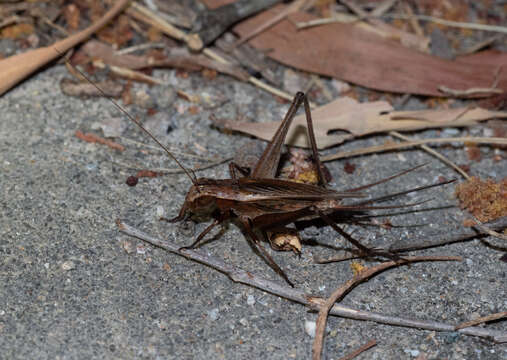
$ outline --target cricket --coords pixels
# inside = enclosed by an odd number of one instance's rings
[[[397,209],[419,205],[427,201],[398,205],[384,206],[375,204],[410,193],[448,184],[456,180],[451,180],[413,188],[372,199],[364,199],[367,195],[361,191],[396,178],[426,165],[422,164],[367,185],[340,191],[329,188],[322,169],[313,128],[310,106],[305,94],[300,91],[296,94],[282,122],[253,169],[240,166],[233,162],[229,163],[230,179],[197,178],[194,172],[186,167],[154,136],[137,120],[115,101],[109,97],[79,69],[75,69],[88,81],[95,86],[102,95],[110,100],[116,108],[134,123],[165,151],[182,170],[192,183],[184,202],[177,216],[171,219],[160,219],[173,223],[186,220],[194,215],[214,220],[196,238],[190,245],[180,249],[190,249],[198,247],[200,243],[211,230],[226,221],[232,221],[239,225],[247,240],[258,252],[269,266],[291,286],[295,286],[280,266],[276,263],[263,246],[261,240],[269,242],[268,234],[272,231],[295,230],[286,226],[296,222],[320,219],[357,248],[360,257],[382,257],[397,260],[403,260],[400,256],[385,250],[369,248],[353,237],[339,226],[336,217],[346,213],[348,217],[371,210],[384,209]],[[307,123],[307,133],[317,174],[318,183],[314,185],[276,177],[284,142],[292,121],[303,104]],[[342,199],[361,199],[352,204],[343,204]]]

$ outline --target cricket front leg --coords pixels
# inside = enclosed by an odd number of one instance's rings
[[[185,220],[187,217],[187,213],[186,215],[187,209],[186,202],[181,208],[177,216],[173,218],[168,218],[162,217],[158,220],[162,221],[166,221],[170,223],[173,223]]]
[[[217,219],[216,219],[203,231],[199,234],[195,241],[189,246],[182,247],[177,250],[188,249],[194,249],[205,236],[217,225],[221,223],[221,220]]]
[[[259,239],[253,230],[251,226],[247,220],[243,220],[242,223],[247,233],[247,239],[252,245],[256,249],[257,249],[263,258],[273,270],[277,273],[292,287],[294,287],[294,285],[289,279],[285,273],[276,263],[269,254],[262,246]]]

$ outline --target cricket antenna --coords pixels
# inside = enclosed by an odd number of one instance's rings
[[[170,152],[166,146],[165,146],[153,135],[137,120],[131,115],[121,106],[113,99],[110,97],[98,86],[86,75],[80,70],[76,67],[71,64],[68,60],[65,60],[67,64],[77,71],[84,78],[100,92],[102,96],[106,98],[121,112],[129,119],[133,122],[164,150],[176,163],[185,173],[189,178],[192,181],[193,185],[197,185],[197,181],[196,176],[192,171],[192,173],[180,163],[180,161]],[[61,54],[57,49],[54,50]]]

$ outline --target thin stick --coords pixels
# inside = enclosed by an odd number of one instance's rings
[[[479,229],[471,228],[466,228],[461,226],[459,232],[455,234],[446,236],[440,240],[431,242],[429,241],[423,241],[419,243],[412,243],[406,246],[394,246],[388,249],[389,251],[398,253],[419,250],[450,244],[458,242],[462,242],[477,238],[483,237],[490,234],[487,232]],[[492,228],[498,231],[501,231],[507,227],[507,215],[497,220],[488,224],[488,230]]]
[[[504,90],[497,88],[493,87],[487,88],[480,88],[476,87],[467,89],[465,90],[461,90],[453,89],[443,85],[439,85],[441,86],[438,86],[438,90],[448,95],[459,97],[461,97],[474,94],[487,94],[491,93],[498,94],[502,94]]]
[[[353,359],[363,352],[377,345],[377,343],[375,339],[370,340],[370,341],[359,348],[339,359],[340,360],[351,360]]]
[[[446,20],[430,16],[424,15],[389,14],[385,14],[380,18],[386,18],[410,20],[413,19],[429,21],[443,25],[453,27],[487,31],[503,33],[507,33],[507,27],[505,27],[490,25],[474,23],[458,22]],[[301,29],[344,21],[344,17],[339,14],[336,16],[317,19],[306,22],[300,22],[296,23],[296,28]],[[347,14],[347,22],[362,20],[364,18],[369,18],[372,16],[351,16]]]
[[[262,81],[252,76],[251,75],[248,79],[249,82],[258,87],[275,95],[290,101],[293,99],[293,95],[289,94]],[[227,60],[214,51],[208,48],[204,48],[201,52],[212,59],[225,64],[231,64]],[[315,107],[312,103],[310,107]]]
[[[445,157],[441,154],[436,151],[425,145],[420,145],[419,147],[437,158],[446,164],[451,167],[464,177],[464,178],[469,180],[470,176],[458,166],[450,160]],[[413,140],[409,138],[396,131],[390,131],[389,134],[390,135],[406,141],[410,141]]]
[[[483,232],[493,237],[499,238],[499,239],[507,241],[507,236],[505,235],[490,229],[490,228],[486,226],[474,216],[472,215],[473,218],[475,222],[474,228],[475,226]]]
[[[221,260],[210,256],[201,250],[185,250],[179,251],[179,247],[168,242],[151,236],[119,220],[116,221],[120,231],[130,236],[135,237],[180,256],[182,256],[210,267],[228,276],[232,281],[242,283],[293,301],[307,306],[313,309],[318,309],[323,305],[324,301],[322,298],[309,295],[298,289],[289,287],[284,284],[267,279],[257,274],[249,272],[237,267],[227,264]],[[330,314],[342,317],[360,320],[372,321],[385,324],[438,331],[454,331],[454,325],[433,321],[408,319],[359,310],[336,304],[330,309]],[[507,332],[505,332],[477,327],[470,327],[457,331],[463,334],[488,338],[496,342],[502,341],[507,342]]]
[[[165,48],[165,45],[162,43],[155,43],[147,42],[149,43],[144,43],[137,45],[136,45],[129,47],[123,48],[120,50],[115,51],[116,56],[117,55],[123,55],[142,50],[150,49],[155,48]]]
[[[431,16],[425,15],[417,15],[395,14],[386,14],[382,17],[385,17],[395,19],[403,19],[407,20],[414,19],[433,22],[439,24],[451,27],[462,28],[467,29],[487,31],[503,33],[507,33],[507,27],[475,23],[465,22],[459,22],[447,20]]]
[[[331,295],[320,308],[316,324],[316,333],[312,348],[312,360],[320,360],[323,346],[324,344],[324,337],[327,319],[329,312],[335,303],[343,298],[352,288],[373,276],[387,269],[398,266],[414,262],[431,261],[460,261],[461,257],[444,257],[423,256],[419,257],[407,257],[400,261],[390,261],[382,263],[376,266],[364,269],[343,285],[334,291]]]
[[[461,323],[455,327],[455,330],[463,329],[464,328],[477,325],[490,321],[498,320],[507,317],[507,311],[502,311],[504,312],[500,312],[492,314],[469,321]]]
[[[498,137],[457,137],[455,138],[437,138],[417,140],[395,144],[387,144],[363,148],[346,152],[342,152],[322,157],[321,161],[325,162],[343,158],[353,157],[355,156],[388,151],[411,147],[429,143],[439,143],[460,142],[464,142],[486,144],[494,144],[507,145],[507,139]]]

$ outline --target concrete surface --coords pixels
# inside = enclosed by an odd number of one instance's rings
[[[128,149],[122,153],[102,145],[86,143],[74,136],[76,130],[103,135],[97,126],[120,116],[107,99],[74,99],[61,94],[58,82],[67,75],[63,66],[52,66],[0,98],[0,359],[310,359],[312,338],[304,332],[305,322],[317,319],[305,307],[233,282],[216,271],[118,233],[114,220],[120,218],[144,231],[187,246],[207,224],[170,224],[158,221],[158,216],[175,216],[191,182],[182,174],[140,180],[136,188],[125,185],[126,178],[136,172],[121,164],[138,164],[143,168],[176,167],[161,151],[118,139]],[[506,263],[499,260],[504,253],[476,240],[423,251],[418,254],[463,255],[462,263],[422,263],[385,272],[352,291],[342,302],[351,307],[394,315],[456,323],[503,310],[507,307]],[[208,81],[197,74],[185,79],[176,76],[174,70],[155,73],[169,83],[170,87],[134,85],[134,91],[144,91],[149,95],[143,105],[159,109],[157,114],[146,118],[146,109],[132,104],[127,110],[145,120],[160,140],[184,152],[207,157],[230,157],[250,140],[245,136],[222,133],[210,127],[209,115],[232,119],[240,117],[262,122],[280,119],[288,107],[260,90],[223,76]],[[456,333],[441,333],[331,317],[325,344],[325,359],[337,359],[375,337],[379,344],[358,359],[410,359],[425,353],[428,359],[507,359],[507,346]],[[411,150],[349,159],[358,169],[351,175],[343,171],[345,161],[328,162],[337,189],[368,183],[416,164],[431,161],[427,167],[369,191],[377,195],[457,176],[446,166],[420,150]],[[347,229],[370,246],[388,246],[396,242],[445,237],[461,226],[464,214],[455,207],[390,218],[394,224],[428,224],[424,226],[389,230],[351,226]],[[349,262],[326,265],[313,264],[312,255],[331,256],[334,252],[321,246],[305,246],[301,258],[289,253],[272,254],[294,282],[309,293],[326,296],[352,276]],[[236,226],[215,231],[215,240],[203,245],[211,254],[273,279],[282,280],[252,251]],[[460,164],[470,164],[473,175],[505,177],[506,162],[493,163],[493,149],[482,147],[483,160],[470,163],[462,147],[443,146],[441,151]],[[454,205],[453,186],[446,186],[400,200],[409,201],[431,197],[435,200],[425,207]],[[174,96],[174,88],[201,95],[208,94],[213,104],[229,101],[218,107],[198,105],[199,113],[192,115],[188,108],[195,105]],[[330,228],[309,227],[302,237],[339,246],[346,244]],[[482,135],[486,129],[482,125],[470,130],[424,131],[416,137]],[[151,141],[125,119],[112,121],[127,128],[122,136],[151,145]],[[342,146],[342,150],[386,142],[386,136],[374,136]],[[207,177],[228,177],[225,164],[198,173]],[[177,155],[188,166],[206,163],[196,159]],[[506,321],[487,324],[488,328],[507,331]],[[407,107],[420,107],[419,99],[410,99]]]

